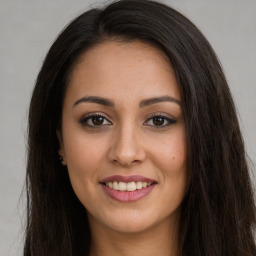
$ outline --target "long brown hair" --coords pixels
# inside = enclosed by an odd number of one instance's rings
[[[68,84],[69,76],[81,53],[107,40],[139,40],[156,46],[164,51],[175,71],[182,97],[182,105],[186,127],[188,150],[188,170],[190,186],[182,204],[180,231],[180,255],[211,256],[256,256],[256,249],[253,233],[255,229],[255,206],[244,147],[234,104],[225,78],[215,53],[201,32],[185,17],[173,9],[163,4],[152,1],[140,0],[124,0],[115,2],[102,9],[93,9],[84,13],[71,22],[61,33],[51,47],[45,59],[34,88],[29,113],[28,150],[26,185],[27,191],[27,223],[24,256],[58,256],[87,255],[90,245],[90,233],[85,209],[74,194],[67,172],[58,159],[58,141],[55,133],[60,127],[63,101]]]

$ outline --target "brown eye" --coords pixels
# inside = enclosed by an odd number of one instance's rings
[[[171,125],[176,123],[177,121],[174,119],[172,119],[162,115],[155,115],[148,119],[145,123],[147,126],[152,126],[156,128],[163,128]]]
[[[111,122],[107,120],[104,116],[96,114],[92,114],[87,116],[86,116],[80,120],[80,123],[84,126],[93,127],[91,128],[95,127],[99,126],[98,127],[109,125],[111,125]]]
[[[102,125],[104,121],[104,118],[101,116],[95,116],[93,117],[92,117],[91,121],[93,124],[94,125]]]
[[[165,120],[164,118],[160,116],[157,116],[153,118],[153,124],[156,126],[162,126],[164,124]]]

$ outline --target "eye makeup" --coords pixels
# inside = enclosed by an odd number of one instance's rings
[[[98,128],[104,126],[111,125],[112,123],[103,115],[99,113],[90,113],[86,115],[79,121],[83,126],[94,128]]]
[[[83,126],[91,128],[100,128],[104,126],[108,126],[112,125],[112,122],[102,114],[100,113],[90,113],[86,115],[79,121]],[[155,128],[158,129],[164,128],[176,123],[178,121],[175,119],[167,116],[161,113],[152,113],[143,124],[147,126],[150,126]]]
[[[165,115],[161,114],[154,114],[149,118],[148,118],[146,122],[143,124],[146,124],[148,126],[153,126],[157,128],[163,128],[171,125],[176,123],[178,121],[172,118],[166,117]]]

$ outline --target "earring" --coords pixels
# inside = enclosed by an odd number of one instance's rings
[[[60,157],[58,158],[60,162],[63,166],[66,166],[66,163],[62,156],[58,156]]]

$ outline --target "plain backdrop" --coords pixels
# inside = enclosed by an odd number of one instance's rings
[[[0,255],[7,256],[22,255],[24,207],[25,195],[21,196],[24,181],[26,165],[26,128],[28,107],[32,89],[38,72],[47,51],[59,32],[71,19],[91,7],[101,6],[102,1],[68,0],[0,0],[0,125],[0,161],[1,165],[0,174]],[[255,98],[256,92],[256,62],[256,0],[167,0],[162,2],[169,4],[184,14],[196,24],[209,40],[216,52],[221,62],[237,106],[248,154],[254,163],[256,162],[256,102]]]

